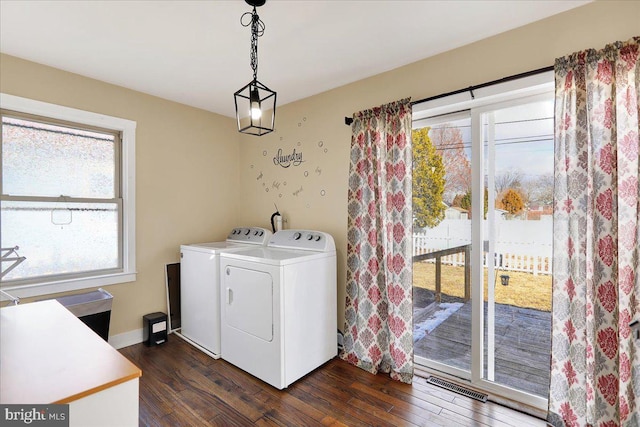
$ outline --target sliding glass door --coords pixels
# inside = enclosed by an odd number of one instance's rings
[[[445,372],[467,379],[471,378],[471,248],[471,117],[469,111],[420,122],[421,127],[413,130],[414,154],[414,322],[414,350],[416,361],[421,364],[433,366]]]
[[[553,166],[553,100],[543,97],[529,102],[512,102],[507,105],[493,106],[491,110],[479,115],[484,127],[484,178],[488,192],[488,210],[483,230],[485,245],[483,257],[486,271],[483,275],[485,296],[483,367],[483,379],[541,397],[546,398],[549,387],[549,372],[551,309]]]
[[[545,407],[549,384],[551,273],[553,166],[553,96],[548,93],[472,108],[466,112],[414,120],[414,335],[416,364],[432,371],[459,378],[492,394],[500,395],[538,407]],[[423,197],[435,198],[431,203],[419,203]],[[432,209],[429,216],[419,210]],[[428,156],[420,153],[425,150],[433,153]],[[428,183],[430,191],[421,190]]]

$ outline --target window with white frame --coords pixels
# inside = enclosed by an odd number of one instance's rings
[[[27,260],[14,267],[3,258],[1,289],[22,297],[105,285],[135,280],[135,208],[134,204],[135,178],[134,170],[135,136],[135,122],[2,94],[0,100],[2,122],[0,182],[1,187],[0,210],[0,239],[4,255],[12,248]]]

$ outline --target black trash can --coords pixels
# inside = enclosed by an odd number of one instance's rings
[[[160,312],[155,312],[143,316],[143,336],[145,345],[150,346],[159,345],[167,341],[167,314]]]

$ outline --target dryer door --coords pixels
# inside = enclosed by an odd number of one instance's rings
[[[231,265],[224,268],[223,279],[225,320],[227,325],[268,342],[272,341],[273,337],[273,279],[270,273]]]

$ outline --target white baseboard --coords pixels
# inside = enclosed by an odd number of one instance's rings
[[[116,335],[110,336],[108,341],[110,345],[116,349],[119,349],[136,344],[144,342],[144,336],[142,328]]]

